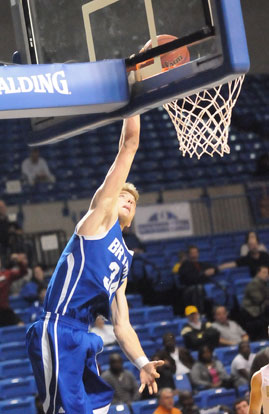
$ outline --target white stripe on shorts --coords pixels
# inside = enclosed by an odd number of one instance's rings
[[[85,257],[83,245],[83,237],[79,235],[80,241],[81,260],[81,264],[78,276],[70,293],[66,303],[63,310],[62,314],[64,315],[66,313],[67,307],[70,301],[71,300],[77,285],[81,276],[84,266],[85,261]]]
[[[54,414],[56,414],[55,409],[56,408],[55,405],[57,393],[58,385],[59,366],[58,347],[57,328],[59,316],[59,314],[57,314],[54,326],[54,333],[55,351],[55,361],[56,365],[55,370],[55,385],[54,404]]]
[[[52,376],[52,360],[51,353],[47,328],[49,320],[50,314],[47,314],[43,324],[42,340],[41,341],[42,358],[44,371],[45,383],[46,393],[46,397],[43,406],[45,413],[46,413],[50,405],[50,397],[49,388]]]
[[[55,311],[57,313],[60,306],[64,301],[67,293],[71,278],[74,266],[74,257],[72,253],[67,256],[67,273],[65,279],[65,280],[60,297],[57,307]]]

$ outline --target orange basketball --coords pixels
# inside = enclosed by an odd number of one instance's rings
[[[162,67],[165,71],[182,65],[190,61],[190,55],[189,50],[186,45],[182,47],[178,48],[169,52],[165,53],[160,56],[161,60]],[[179,39],[177,37],[170,35],[165,34],[157,36],[158,46],[162,45],[170,42],[174,40]],[[152,42],[150,39],[145,45],[140,52],[146,51],[152,48]],[[141,67],[147,66],[153,62],[151,58],[149,61],[142,63]]]

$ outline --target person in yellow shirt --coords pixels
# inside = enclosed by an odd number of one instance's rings
[[[158,404],[159,404],[153,414],[182,414],[182,413],[178,408],[174,407],[174,391],[170,388],[163,388],[159,391]]]

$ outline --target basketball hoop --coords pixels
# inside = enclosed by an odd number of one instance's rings
[[[191,157],[195,154],[199,159],[204,153],[213,156],[216,152],[221,156],[231,153],[228,143],[229,126],[231,122],[232,110],[240,93],[242,85],[245,76],[243,75],[228,83],[219,85],[209,90],[203,90],[191,96],[162,105],[167,111],[176,129],[179,145],[179,149],[184,156],[188,153]]]

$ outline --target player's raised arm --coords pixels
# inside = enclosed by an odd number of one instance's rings
[[[126,284],[126,280],[117,291],[112,303],[111,309],[112,313],[112,321],[116,338],[121,348],[129,359],[140,371],[140,375],[141,385],[138,392],[142,392],[147,385],[150,394],[157,393],[158,389],[156,379],[160,376],[156,370],[157,367],[163,365],[164,361],[149,361],[146,356],[141,346],[137,335],[131,325],[129,319],[129,313],[128,306],[125,294]]]
[[[78,225],[77,229],[80,235],[95,235],[106,231],[113,225],[118,215],[118,198],[127,178],[135,155],[139,145],[140,123],[140,116],[138,115],[124,120],[119,145],[119,150],[114,162],[109,170],[103,183],[98,189],[94,195],[88,212]]]

